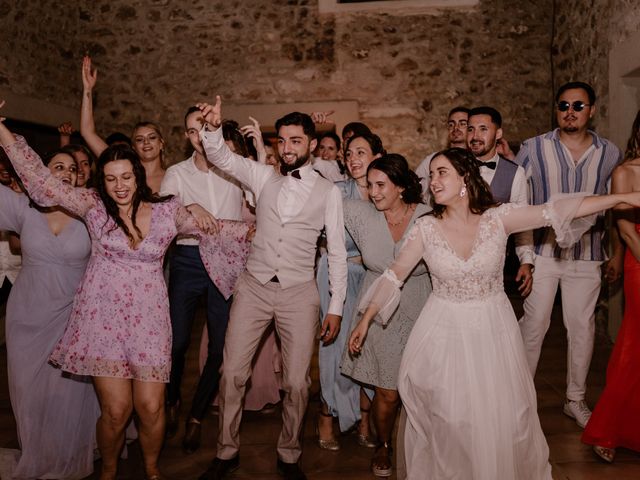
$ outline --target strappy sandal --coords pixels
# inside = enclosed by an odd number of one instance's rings
[[[334,438],[326,440],[320,439],[319,427],[316,422],[316,433],[318,437],[317,442],[320,449],[331,451],[336,451],[340,450],[340,445],[338,441]],[[324,413],[320,410],[319,414],[324,417],[329,417],[333,420],[333,415]]]
[[[383,442],[378,445],[371,462],[372,473],[376,476],[381,477],[390,477],[392,473],[392,448],[389,442]]]
[[[367,448],[374,448],[378,446],[378,442],[373,438],[369,435],[366,435],[357,430],[357,443],[361,446]],[[366,409],[360,408],[361,413],[369,413],[371,409]],[[358,421],[361,422],[362,420]]]
[[[603,460],[608,463],[613,463],[615,456],[616,452],[615,448],[609,448],[601,446],[596,445],[593,446],[593,450],[597,456]]]

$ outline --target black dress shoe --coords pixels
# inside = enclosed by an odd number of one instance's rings
[[[298,463],[286,463],[279,459],[277,461],[277,469],[279,474],[286,480],[307,480],[307,478],[298,465]]]
[[[200,447],[201,437],[201,423],[192,422],[191,420],[186,423],[185,433],[182,444],[183,450],[187,453],[193,453]]]
[[[198,480],[222,480],[227,474],[231,473],[239,468],[239,455],[237,455],[230,459],[226,460],[216,457],[206,472],[200,476]]]
[[[166,426],[165,437],[169,439],[174,437],[177,432],[179,420],[179,405],[178,404],[174,405],[166,405]]]

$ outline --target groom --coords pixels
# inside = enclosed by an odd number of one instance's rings
[[[277,120],[278,150],[281,160],[280,175],[271,167],[232,153],[224,142],[221,130],[221,102],[218,96],[215,105],[199,104],[210,131],[201,131],[202,142],[209,161],[251,189],[256,197],[256,233],[245,271],[237,281],[224,348],[220,396],[219,432],[216,458],[200,480],[221,479],[239,466],[239,429],[246,384],[250,376],[251,362],[263,333],[273,318],[281,341],[283,364],[283,426],[277,445],[277,469],[286,480],[302,480],[307,479],[298,464],[301,453],[300,435],[308,400],[309,374],[319,314],[319,297],[314,276],[314,268],[318,238],[322,230],[326,231],[331,294],[331,302],[321,330],[324,343],[330,343],[338,334],[346,288],[347,271],[341,195],[337,187],[314,171],[310,163],[316,144],[314,123],[308,115],[296,112],[291,113]]]

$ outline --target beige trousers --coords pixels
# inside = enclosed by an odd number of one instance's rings
[[[226,334],[219,398],[219,426],[217,458],[230,459],[237,455],[240,446],[239,433],[245,390],[251,371],[251,363],[265,329],[275,318],[275,327],[281,341],[282,359],[282,387],[284,394],[282,409],[283,426],[277,444],[278,457],[286,463],[296,463],[301,455],[300,436],[309,395],[310,377],[310,364],[319,323],[319,297],[315,280],[285,289],[273,281],[263,285],[246,271],[238,278]]]

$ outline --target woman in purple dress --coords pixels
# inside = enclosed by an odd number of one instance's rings
[[[51,361],[68,373],[91,376],[101,404],[101,415],[97,423],[97,438],[103,461],[101,480],[115,479],[118,455],[123,445],[125,428],[134,408],[139,418],[139,435],[148,479],[160,479],[157,462],[164,435],[164,391],[170,370],[171,334],[167,293],[162,271],[162,262],[166,249],[177,233],[197,234],[201,231],[213,233],[217,222],[196,204],[185,209],[174,197],[157,197],[146,184],[145,171],[137,154],[127,146],[118,145],[107,148],[98,159],[95,180],[97,191],[73,188],[53,177],[22,138],[16,139],[0,121],[0,141],[32,198],[42,205],[60,205],[85,220],[92,241],[91,254],[85,275],[76,295],[68,327],[51,355]],[[219,230],[236,246],[247,233],[247,226],[241,222],[218,222]],[[235,272],[237,265],[242,264],[244,251],[240,248],[237,258],[224,251],[228,271]],[[219,280],[235,283],[231,275],[217,266],[215,282],[221,290],[228,291]],[[214,237],[205,235],[201,240],[201,250],[209,248]],[[212,263],[204,259],[205,267]]]
[[[50,478],[62,479],[86,477],[93,471],[93,456],[95,445],[95,422],[99,414],[99,407],[93,387],[87,379],[66,375],[48,363],[49,355],[65,330],[71,311],[74,295],[84,273],[90,252],[91,242],[84,224],[59,208],[43,209],[31,204],[29,198],[0,185],[0,229],[14,231],[20,235],[23,258],[23,265],[9,296],[6,321],[8,378],[10,396],[20,445],[20,452],[15,452],[16,462],[11,468],[10,477],[23,479]],[[76,186],[77,164],[70,152],[60,152],[45,157],[44,161],[53,176],[70,187]],[[74,422],[68,422],[68,412],[74,412]]]

